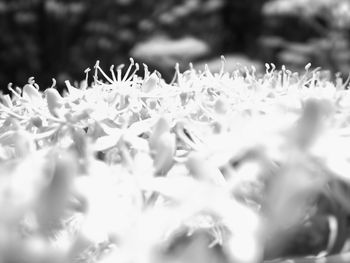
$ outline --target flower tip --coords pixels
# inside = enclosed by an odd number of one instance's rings
[[[305,66],[305,70],[308,71],[310,69],[311,65],[311,63],[309,63]]]
[[[52,78],[52,84],[50,88],[55,88],[57,83],[57,82],[55,78]]]
[[[117,66],[117,70],[122,70],[125,66],[125,64],[121,64]]]
[[[276,65],[274,63],[270,63],[271,67],[272,67],[272,71],[274,71],[276,69]]]
[[[35,82],[34,77],[32,76],[28,78],[28,84],[32,84],[32,86]]]

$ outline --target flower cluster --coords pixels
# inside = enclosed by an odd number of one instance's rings
[[[66,81],[66,90],[62,95],[57,91],[54,80],[51,88],[41,91],[32,77],[23,88],[9,88],[11,95],[1,95],[0,112],[0,209],[8,212],[0,214],[0,261],[9,262],[196,262],[259,262],[263,259],[275,258],[287,251],[288,243],[300,229],[320,218],[325,218],[329,231],[324,245],[311,254],[326,255],[339,252],[347,238],[342,231],[346,226],[344,221],[349,210],[349,135],[350,94],[347,89],[348,83],[337,76],[334,83],[327,79],[319,69],[310,70],[310,65],[306,65],[304,74],[293,73],[284,67],[278,71],[273,64],[266,64],[266,72],[260,76],[254,69],[243,68],[231,73],[225,72],[225,59],[222,57],[222,69],[214,74],[207,67],[202,73],[191,66],[183,74],[177,65],[173,81],[167,84],[156,71],[151,73],[144,64],[144,76],[137,75],[140,66],[132,60],[128,68],[111,66],[109,75],[96,62],[92,82],[89,77],[90,69],[86,70],[86,79],[77,86]]]

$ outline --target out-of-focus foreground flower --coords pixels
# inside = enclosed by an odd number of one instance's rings
[[[75,87],[67,80],[67,90],[61,95],[54,85],[42,92],[32,77],[23,88],[9,88],[11,95],[1,95],[0,116],[0,262],[150,262],[242,262],[252,263],[284,257],[309,256],[323,257],[341,252],[348,237],[346,233],[347,217],[349,211],[350,131],[349,127],[350,97],[347,83],[337,76],[335,83],[323,78],[319,70],[310,71],[310,64],[302,76],[286,69],[276,70],[274,65],[266,64],[266,73],[259,77],[254,69],[243,69],[230,73],[224,71],[224,58],[221,72],[213,73],[207,68],[202,72],[196,71],[191,65],[188,71],[180,73],[177,66],[173,82],[168,84],[155,72],[151,73],[144,64],[144,76],[137,76],[139,65],[132,61],[128,69],[111,67],[108,75],[96,63],[91,86],[88,68],[85,81]],[[302,233],[310,246],[308,251],[300,251],[297,243]]]

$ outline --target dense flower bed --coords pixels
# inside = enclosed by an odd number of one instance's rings
[[[139,66],[132,61],[127,69],[111,67],[107,75],[96,62],[91,82],[86,69],[86,80],[74,85],[66,81],[67,90],[61,95],[55,88],[55,83],[42,93],[32,77],[23,88],[9,88],[11,95],[1,95],[0,116],[0,261],[5,262],[246,262],[300,258],[301,262],[316,262],[316,258],[326,257],[337,262],[346,261],[347,217],[349,208],[350,130],[349,126],[350,96],[347,86],[338,75],[333,83],[319,69],[311,70],[308,64],[303,75],[284,69],[276,70],[274,64],[266,64],[266,73],[258,77],[254,69],[243,68],[231,73],[225,72],[225,61],[222,57],[222,70],[213,74],[207,67],[202,73],[191,67],[186,72],[180,73],[177,66],[173,82],[167,84],[157,72],[150,73],[144,64],[144,76],[137,76]]]

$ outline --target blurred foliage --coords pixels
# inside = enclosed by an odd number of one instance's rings
[[[117,63],[125,60],[129,49],[141,36],[140,32],[145,32],[153,28],[149,21],[154,5],[152,1],[98,1],[94,0],[82,1],[71,0],[59,1],[48,0],[22,1],[14,1],[2,1],[1,8],[1,29],[2,35],[0,60],[5,67],[2,67],[1,84],[6,80],[23,81],[28,78],[28,74],[40,75],[45,84],[52,77],[62,78],[73,77],[77,78],[82,69],[94,63],[100,57],[106,58],[106,63]]]
[[[246,61],[257,60],[265,62],[273,62],[278,65],[285,64],[296,70],[302,69],[309,61],[316,66],[321,66],[335,72],[339,71],[345,73],[350,70],[349,33],[350,25],[349,0],[299,0],[295,1],[281,0],[179,0],[147,1],[135,0],[29,0],[0,0],[0,88],[4,90],[10,81],[20,86],[27,82],[28,77],[35,75],[45,87],[51,86],[51,77],[57,78],[60,87],[66,79],[76,80],[81,78],[82,70],[94,64],[99,59],[106,65],[125,63],[131,55],[139,61],[147,63],[151,68],[159,70],[167,81],[172,78],[174,62],[178,61],[182,70],[191,62],[202,64],[222,54],[230,55],[237,53],[250,57]],[[197,48],[206,51],[199,54]]]
[[[350,2],[347,0],[300,0],[296,1],[276,0],[268,2],[264,7],[265,22],[264,33],[266,37],[262,39],[263,50],[268,52],[264,54],[263,59],[272,59],[278,64],[283,64],[294,65],[294,69],[300,69],[307,63],[311,62],[316,66],[320,66],[329,69],[333,72],[341,72],[347,74],[350,70],[349,34],[350,32]]]
[[[221,1],[196,0],[188,1],[174,1],[170,0],[161,2],[136,0],[107,0],[103,1],[91,0],[66,0],[62,1],[52,0],[36,0],[30,1],[14,0],[12,1],[0,1],[0,31],[2,35],[0,42],[0,84],[3,88],[8,82],[13,81],[18,85],[25,83],[29,76],[35,75],[45,84],[49,86],[51,77],[56,77],[60,83],[68,78],[73,79],[80,79],[82,69],[94,64],[97,59],[101,59],[106,65],[115,64],[120,64],[127,61],[131,48],[137,43],[153,35],[155,31],[159,33],[165,32],[172,37],[190,33],[193,35],[205,38],[209,43],[218,38],[213,37],[218,31],[207,27],[208,31],[203,32],[203,24],[198,24],[199,19],[205,24],[213,24],[213,28],[218,25],[208,14],[220,7]]]
[[[263,22],[262,9],[267,0],[238,0],[232,1],[226,0],[227,3],[223,9],[222,12],[223,19],[226,26],[227,31],[224,37],[224,50],[231,51],[232,47],[237,51],[256,54],[256,40],[260,35],[263,28]]]

